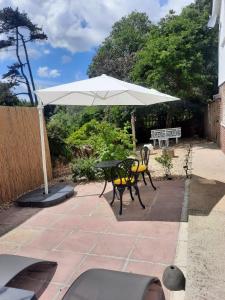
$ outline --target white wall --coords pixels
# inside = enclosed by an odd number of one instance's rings
[[[219,45],[219,86],[225,83],[225,0],[223,0],[221,1],[220,18],[220,28]]]

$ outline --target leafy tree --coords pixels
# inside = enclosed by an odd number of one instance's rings
[[[30,63],[27,48],[27,43],[47,39],[47,37],[44,33],[41,28],[34,24],[32,22],[29,18],[26,13],[19,12],[18,8],[14,10],[12,7],[7,7],[0,10],[0,34],[4,34],[6,37],[6,39],[0,41],[0,49],[11,48],[15,50],[17,59],[17,62],[8,67],[9,69],[7,73],[3,75],[3,78],[9,79],[11,84],[18,85],[22,83],[26,85],[27,91],[31,104],[33,105],[38,103],[36,95],[33,96],[33,91],[35,90],[35,86],[34,82]],[[23,51],[25,62],[22,60],[21,50]]]
[[[208,29],[207,24],[211,8],[209,0],[198,0],[194,3],[184,8],[180,15],[177,15],[172,11],[164,18],[160,21],[159,25],[155,27],[150,31],[145,47],[138,53],[136,62],[132,72],[132,79],[136,82],[144,85],[148,87],[154,87],[160,91],[172,94],[184,99],[200,103],[209,99],[216,90],[217,84],[217,30]]]
[[[11,106],[18,105],[22,104],[21,103],[17,97],[16,94],[15,96],[11,90],[13,88],[11,84],[10,83],[0,82],[0,105]]]
[[[113,25],[112,30],[110,34],[99,48],[92,62],[89,67],[88,72],[89,77],[92,77],[100,75],[104,73],[123,80],[129,80],[129,73],[134,63],[135,59],[135,53],[141,49],[146,40],[147,34],[149,30],[152,26],[150,21],[145,13],[133,12],[129,15],[124,17]]]

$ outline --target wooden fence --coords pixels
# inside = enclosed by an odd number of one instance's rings
[[[205,111],[205,135],[209,140],[213,141],[218,144],[219,147],[220,145],[220,119],[221,109],[220,111],[221,100],[218,98],[208,104],[207,107]]]
[[[0,202],[9,202],[15,200],[18,196],[36,188],[43,183],[40,137],[38,113],[37,108],[21,107],[2,107],[0,109]],[[48,178],[52,179],[52,171],[50,155],[48,142],[46,137],[46,154],[48,174]]]

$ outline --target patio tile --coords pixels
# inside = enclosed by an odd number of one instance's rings
[[[86,197],[82,199],[82,202],[73,208],[70,212],[71,213],[74,215],[82,215],[86,216],[91,214],[96,208],[100,200],[95,198],[97,197],[95,196],[96,197],[91,196],[93,197]]]
[[[153,207],[149,215],[149,220],[154,221],[172,222],[178,222],[180,221],[181,213],[181,208],[173,208],[167,209],[163,206],[161,207]]]
[[[103,198],[102,196],[101,201],[96,207],[93,211],[91,215],[93,216],[97,215],[95,216],[103,216],[114,217],[114,214],[112,209],[108,202],[106,201],[104,197]]]
[[[43,259],[46,255],[47,254],[47,250],[38,249],[33,247],[27,246],[25,246],[21,248],[16,252],[16,255],[26,256],[35,258],[39,259]]]
[[[145,260],[151,262],[169,264],[173,262],[175,255],[176,244],[173,239],[172,241],[167,239],[168,240],[158,239],[143,238],[141,239],[140,239],[136,242],[135,247],[131,255],[130,259]]]
[[[19,228],[16,228],[4,235],[1,239],[3,241],[7,241],[17,243],[23,245],[21,244],[25,244],[36,238],[41,232],[40,230],[36,230],[23,228],[17,227]]]
[[[34,216],[22,224],[22,227],[30,227],[28,228],[41,227],[48,228],[59,219],[61,218],[61,216],[56,214],[49,213],[46,213],[42,214],[38,214]]]
[[[0,254],[13,254],[19,249],[20,245],[12,242],[2,241],[2,240],[1,238],[0,245]]]
[[[142,222],[132,221],[119,221],[119,222],[115,220],[114,222],[114,220],[110,222],[110,225],[108,229],[107,228],[107,232],[116,234],[120,234],[135,235],[136,237],[141,230],[142,226]]]
[[[163,272],[166,267],[166,265],[162,265],[160,264],[143,262],[137,261],[132,261],[130,259],[124,271],[134,273],[150,276],[155,276],[159,278],[161,281],[163,273]]]
[[[76,199],[77,198],[73,197],[64,202],[59,204],[55,206],[44,208],[45,209],[41,212],[44,214],[46,213],[59,214],[65,214],[69,212],[76,204]]]
[[[93,216],[89,217],[83,217],[83,218],[79,225],[80,230],[87,231],[99,232],[103,232],[107,230],[107,229],[110,225],[110,221],[109,218],[100,216]]]
[[[108,234],[106,235],[101,235],[96,246],[92,251],[92,253],[99,255],[113,256],[116,257],[127,257],[131,250],[134,244],[135,240],[135,238],[125,236],[121,236],[117,235]]]
[[[67,236],[65,240],[57,247],[57,250],[70,251],[76,252],[79,253],[88,253],[93,247],[96,244],[98,236],[97,235],[93,233],[81,232],[77,231],[79,232],[75,232]]]
[[[33,240],[30,244],[29,242],[29,246],[39,249],[48,250],[52,249],[58,246],[61,241],[67,236],[68,232],[64,231],[58,231],[60,230],[55,231],[51,230],[45,230],[45,231],[39,234],[39,236],[34,239]]]
[[[64,289],[64,287],[60,285],[52,283],[50,283],[47,288],[44,292],[40,297],[39,300],[45,300],[62,299],[57,297],[59,295],[60,291]]]
[[[82,258],[84,256],[80,254],[70,251],[65,251],[53,250],[51,251],[47,251],[46,256],[45,254],[45,259],[46,259],[50,260],[55,261],[59,264],[65,264],[74,266],[78,264]]]
[[[122,270],[125,260],[123,259],[112,258],[104,257],[102,256],[88,255],[80,266],[79,268],[79,272],[77,275],[77,276],[82,273],[89,269],[96,268],[100,268],[114,270],[118,270],[116,271]]]
[[[77,267],[73,264],[67,264],[59,263],[56,270],[55,274],[54,274],[52,279],[51,282],[63,284],[68,284],[69,281],[71,277],[77,269],[79,267]]]
[[[64,230],[74,230],[79,228],[80,223],[81,223],[83,218],[82,216],[74,215],[73,216],[69,215],[63,215],[63,217],[62,217],[55,222],[51,227],[55,230],[57,229]]]
[[[177,236],[179,228],[179,223],[175,222],[169,222],[151,221],[153,222],[146,221],[148,222],[143,222],[140,226],[140,236],[145,237],[149,237],[157,239],[177,239]]]

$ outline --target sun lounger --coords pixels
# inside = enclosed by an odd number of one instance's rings
[[[0,287],[0,299],[3,300],[37,300],[37,299],[34,292],[21,289],[14,288],[8,287]]]
[[[56,266],[57,264],[56,262],[52,262],[33,258],[26,257],[15,255],[1,254],[0,257],[0,286],[3,287],[7,285],[13,278],[23,271],[27,269],[32,269],[32,267],[36,267],[38,265],[42,266],[43,265],[49,265]]]
[[[100,269],[90,269],[82,274],[76,279],[67,292],[64,297],[63,300],[132,300],[165,300],[164,293],[159,280],[157,277],[154,277],[122,272]]]

